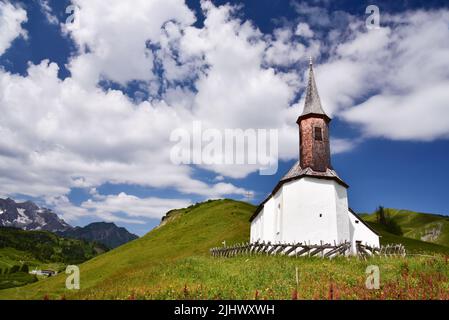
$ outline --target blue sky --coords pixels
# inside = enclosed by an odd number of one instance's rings
[[[53,209],[74,226],[100,220],[112,221],[142,236],[157,224],[165,210],[212,198],[244,199],[247,192],[254,193],[251,203],[258,204],[298,158],[296,118],[301,111],[308,57],[314,57],[317,84],[324,108],[332,117],[333,166],[349,186],[350,207],[359,212],[371,212],[379,205],[448,215],[449,208],[447,163],[449,159],[449,9],[445,1],[244,1],[150,1],[137,1],[133,7],[121,1],[109,1],[107,5],[83,0],[72,1],[79,9],[80,26],[76,28],[64,26],[70,1],[41,0],[19,1],[0,0],[0,110],[4,116],[0,123],[0,196],[34,200]],[[179,127],[189,127],[192,121],[203,121],[211,128],[279,128],[280,167],[275,175],[262,177],[254,167],[175,166],[169,162],[170,132]],[[380,8],[380,30],[367,30],[365,8],[373,3]]]

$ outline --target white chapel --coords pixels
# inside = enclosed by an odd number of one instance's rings
[[[331,120],[326,114],[322,108],[315,81],[312,61],[309,63],[309,76],[303,112],[296,121],[299,127],[299,160],[277,184],[271,193],[259,206],[251,218],[251,242],[291,243],[324,244],[339,244],[345,242],[351,242],[351,253],[355,252],[357,242],[374,247],[379,247],[379,235],[354,212],[348,206],[347,190],[348,186],[338,175],[332,167],[329,138],[329,124]]]

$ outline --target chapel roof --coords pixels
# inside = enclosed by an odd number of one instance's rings
[[[330,119],[326,114],[322,107],[314,75],[312,58],[310,58],[309,67],[309,72],[308,83],[306,91],[305,102],[303,112],[300,117],[302,117],[311,114],[318,115],[322,115]]]

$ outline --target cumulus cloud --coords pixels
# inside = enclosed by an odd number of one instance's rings
[[[27,32],[22,28],[22,24],[27,21],[27,14],[25,10],[18,5],[14,5],[7,1],[0,1],[0,56],[9,48],[13,40],[19,37],[27,38]]]
[[[353,39],[336,47],[337,57],[319,70],[321,75],[333,69],[336,79],[324,83],[327,101],[342,119],[357,124],[366,137],[383,137],[396,140],[415,140],[428,141],[449,137],[449,107],[448,103],[449,81],[449,44],[447,40],[449,36],[449,10],[441,10],[430,12],[419,11],[406,13],[401,16],[384,16],[386,26],[378,30],[356,32]],[[328,93],[333,93],[332,98]],[[346,75],[343,70],[347,70]]]
[[[359,128],[364,138],[380,137],[396,140],[406,140],[429,141],[449,138],[449,129],[447,96],[449,77],[448,67],[449,61],[449,28],[449,9],[407,11],[394,15],[383,12],[380,29],[368,30],[363,19],[341,11],[331,11],[326,8],[303,2],[295,2],[293,5],[299,16],[301,23],[306,22],[314,32],[313,37],[320,39],[320,63],[315,65],[315,72],[322,102],[325,109],[331,116],[337,117]],[[339,141],[334,147],[337,151],[341,150]],[[361,141],[352,141],[353,147]],[[348,146],[348,140],[335,140],[345,141],[344,146]]]
[[[135,184],[152,187],[172,187],[184,193],[212,196],[223,195],[222,191],[231,194],[241,194],[242,190],[232,185],[209,185],[201,181],[191,178],[192,168],[172,164],[169,157],[171,145],[169,141],[169,132],[187,119],[162,102],[152,103],[146,101],[135,105],[121,91],[115,90],[104,91],[100,89],[86,90],[70,77],[63,81],[57,78],[58,68],[56,64],[44,61],[38,65],[30,65],[27,76],[14,75],[0,71],[0,101],[4,115],[0,120],[0,129],[3,138],[0,143],[0,193],[19,193],[34,196],[43,196],[67,194],[72,187],[90,188],[107,182],[127,184]]]
[[[309,38],[313,37],[314,33],[313,32],[310,28],[308,24],[302,22],[298,24],[296,28],[295,35],[301,36],[305,38]]]
[[[189,200],[173,199],[165,199],[153,197],[145,198],[140,198],[124,193],[119,193],[121,194],[104,196],[96,194],[94,198],[82,203],[80,207],[106,220],[112,220],[115,218],[110,214],[121,213],[132,218],[142,218],[159,219],[167,212],[172,209],[185,207],[191,204]],[[138,219],[136,222],[140,222]]]
[[[183,26],[193,24],[195,17],[182,0],[136,0],[131,3],[120,0],[103,1],[75,0],[71,2],[78,8],[76,18],[80,20],[63,26],[64,30],[74,41],[78,48],[78,52],[70,62],[69,67],[74,79],[89,86],[97,83],[100,77],[125,85],[130,81],[135,80],[147,81],[154,80],[154,55],[149,45],[159,43],[161,36],[161,28],[169,21],[178,23]]]
[[[119,222],[133,224],[144,224],[149,219],[161,219],[169,210],[186,207],[192,203],[189,200],[160,198],[155,197],[141,198],[122,192],[117,195],[101,195],[94,191],[92,199],[82,202],[80,206],[73,205],[66,196],[62,196],[47,198],[47,204],[51,205],[58,208],[58,212],[65,221],[76,221],[82,217],[96,217],[104,221]]]
[[[74,0],[79,9],[79,24],[62,26],[63,31],[78,46],[67,64],[72,76],[62,80],[58,78],[58,65],[45,60],[38,64],[30,64],[26,75],[19,75],[0,70],[0,193],[4,195],[19,194],[43,198],[72,221],[91,214],[106,220],[136,223],[158,217],[170,208],[187,205],[188,201],[180,199],[140,198],[125,193],[102,196],[93,191],[90,199],[77,207],[66,198],[72,188],[94,188],[106,183],[173,189],[180,193],[213,198],[229,195],[243,196],[249,191],[224,181],[226,177],[242,178],[257,170],[258,166],[198,166],[216,173],[217,178],[210,184],[195,175],[196,167],[172,164],[170,160],[170,133],[179,128],[189,129],[194,121],[200,120],[206,128],[224,129],[273,128],[279,131],[279,159],[290,160],[298,157],[298,133],[295,121],[303,106],[303,98],[296,102],[306,83],[305,68],[309,54],[317,58],[316,76],[324,108],[331,115],[353,124],[358,124],[365,137],[381,136],[393,139],[429,140],[448,137],[449,127],[446,116],[448,96],[448,11],[411,12],[403,15],[386,17],[387,24],[379,30],[368,31],[360,21],[345,13],[330,13],[325,10],[307,5],[297,5],[298,12],[320,14],[320,19],[297,21],[293,24],[277,28],[273,34],[265,35],[252,23],[238,18],[238,9],[230,5],[216,6],[203,0],[204,24],[200,27],[194,24],[195,16],[181,0],[138,0],[131,5],[118,0],[105,2]],[[6,37],[0,33],[0,50],[15,37],[26,34],[19,25],[27,19],[24,10],[0,1],[0,8],[12,8],[22,16],[12,19],[19,28]],[[333,153],[348,151],[362,141],[332,137]],[[132,81],[139,83],[139,95],[131,97],[126,86]],[[324,35],[322,30],[335,22],[339,28]],[[120,89],[111,89],[103,82],[119,84]]]
[[[314,35],[306,23],[300,23],[297,28],[296,31],[292,29],[284,27],[285,28],[279,28],[274,31],[274,35],[265,54],[265,59],[269,64],[277,66],[289,66],[306,61],[311,57],[315,57],[319,55],[320,49],[320,45],[319,41],[309,39],[307,42],[303,38],[310,38]],[[297,37],[303,37],[300,39]]]

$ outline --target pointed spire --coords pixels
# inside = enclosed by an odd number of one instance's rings
[[[308,83],[305,100],[304,108],[303,112],[301,116],[309,114],[320,114],[328,117],[322,108],[320,99],[315,81],[313,69],[313,64],[312,57],[310,57],[309,64],[309,74]]]

